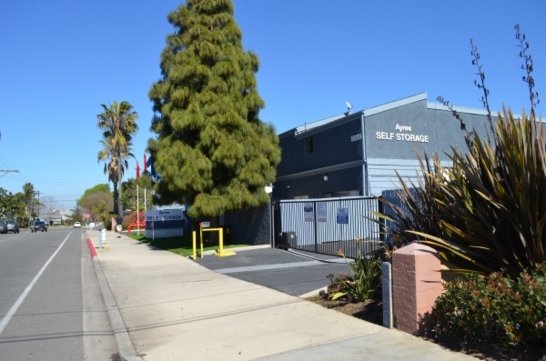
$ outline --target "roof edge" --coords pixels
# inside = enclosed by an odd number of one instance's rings
[[[368,116],[376,114],[383,112],[402,106],[410,104],[418,101],[427,100],[427,92],[423,92],[421,93],[407,97],[387,103],[366,109],[363,110],[362,113],[364,116]]]
[[[345,117],[345,114],[341,114],[333,116],[327,118],[309,123],[305,123],[295,128],[294,135],[297,135],[306,132],[310,130],[335,121],[344,117]]]
[[[464,113],[482,115],[486,115],[488,114],[486,110],[485,109],[475,108],[460,106],[453,105],[451,109],[444,105],[440,103],[434,102],[427,102],[427,108],[437,110],[451,111],[452,109],[462,113]],[[499,112],[491,111],[492,115],[497,113]]]

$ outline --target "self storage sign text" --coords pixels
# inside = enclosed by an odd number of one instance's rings
[[[380,140],[397,141],[415,142],[424,143],[429,143],[429,135],[421,134],[416,134],[412,132],[411,126],[396,124],[395,128],[395,132],[377,131],[376,134],[376,139]]]

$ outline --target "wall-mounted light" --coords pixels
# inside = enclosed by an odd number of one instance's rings
[[[329,176],[325,175],[324,174],[323,179],[326,183],[328,181],[328,177]]]

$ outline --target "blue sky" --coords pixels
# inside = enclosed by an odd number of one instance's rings
[[[426,1],[296,0],[234,0],[235,18],[242,30],[244,49],[254,51],[260,60],[260,69],[257,75],[258,89],[267,106],[260,113],[261,119],[274,125],[279,134],[299,125],[345,112],[345,100],[353,103],[353,112],[426,91],[431,102],[440,94],[459,106],[481,108],[480,93],[473,85],[475,69],[471,65],[469,39],[473,38],[479,49],[493,108],[500,109],[504,103],[518,113],[529,107],[513,26],[519,22],[530,43],[535,67],[536,89],[540,96],[546,94],[546,25],[544,21],[546,2],[539,0]],[[72,208],[85,189],[107,181],[102,164],[96,163],[101,134],[96,125],[96,115],[101,112],[100,104],[128,100],[139,114],[139,131],[133,143],[134,154],[141,160],[146,146],[152,114],[148,93],[152,83],[160,77],[159,62],[166,36],[174,30],[166,20],[167,14],[183,3],[178,0],[104,0],[84,1],[62,0],[3,1],[0,5],[0,133],[0,169],[20,172],[0,174],[0,187],[12,192],[20,192],[24,183],[31,182],[49,204]],[[133,177],[135,165],[133,161],[125,178]],[[544,114],[544,103],[538,106],[538,114]]]

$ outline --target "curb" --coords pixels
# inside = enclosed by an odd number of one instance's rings
[[[325,286],[318,289],[311,291],[308,292],[298,296],[297,297],[305,299],[317,296],[319,296],[320,291],[327,291],[327,286]]]
[[[91,255],[92,258],[96,257],[97,255],[95,247],[93,243],[90,238],[87,238],[87,242]]]
[[[105,305],[107,309],[111,327],[114,335],[121,361],[145,361],[136,351],[118,306],[113,295],[103,270],[100,262],[96,256],[95,248],[91,240],[87,238],[88,243],[92,257],[94,267]]]

